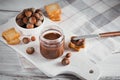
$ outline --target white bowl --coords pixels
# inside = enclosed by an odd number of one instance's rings
[[[31,35],[40,34],[40,32],[44,26],[45,21],[45,17],[46,16],[42,15],[44,19],[42,24],[40,26],[30,29],[24,28],[20,26],[16,23],[16,16],[15,19],[15,23],[17,28],[20,32],[21,33],[24,35]]]

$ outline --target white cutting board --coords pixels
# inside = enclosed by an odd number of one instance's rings
[[[31,42],[27,44],[20,43],[22,44],[12,46],[7,44],[5,40],[1,37],[0,38],[1,42],[2,41],[19,53],[27,59],[32,63],[45,74],[49,77],[53,77],[57,75],[65,73],[68,74],[72,74],[80,78],[86,79],[89,80],[97,80],[99,78],[100,72],[98,68],[95,63],[91,61],[88,57],[86,51],[87,48],[83,49],[82,49],[78,52],[71,51],[67,46],[70,40],[71,34],[73,33],[67,32],[69,33],[65,34],[66,47],[66,49],[63,55],[60,57],[56,59],[51,59],[53,60],[46,59],[40,54],[39,45],[39,34],[34,35],[37,37],[36,41]],[[16,26],[17,26],[15,22],[15,18],[10,19],[7,23],[6,23],[0,26],[0,34],[4,31],[12,27],[15,27],[17,30]],[[64,57],[67,52],[71,52],[72,54],[72,56],[70,58],[70,64],[66,66],[63,66],[61,63],[61,61]],[[26,52],[26,48],[32,46],[35,48],[35,53],[31,55],[27,54]],[[45,23],[44,21],[43,27],[47,26],[48,25],[57,25],[57,24],[53,22],[46,18],[45,19]],[[91,70],[95,71],[92,73],[88,72]],[[85,43],[89,43],[89,39],[88,42]]]

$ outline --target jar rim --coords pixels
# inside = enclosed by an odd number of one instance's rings
[[[45,29],[41,32],[40,39],[41,40],[47,43],[54,43],[61,42],[63,40],[64,36],[62,29],[55,25],[49,25],[51,26],[47,26],[46,29]],[[56,39],[51,40],[49,39],[44,38],[44,35],[47,34],[48,31],[55,31],[59,34],[60,34],[60,37]],[[53,32],[53,33],[54,33],[55,32]]]

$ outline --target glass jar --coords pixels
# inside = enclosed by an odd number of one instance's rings
[[[55,25],[51,25],[49,26],[44,28],[44,30],[42,30],[42,32],[39,39],[40,39],[40,51],[43,56],[48,59],[54,59],[59,57],[63,54],[64,50],[64,48],[65,42],[63,33],[61,29]]]

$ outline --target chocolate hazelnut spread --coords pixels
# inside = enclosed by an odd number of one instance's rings
[[[59,38],[61,35],[57,33],[49,33],[45,35],[44,36],[45,39],[53,40]]]
[[[77,36],[73,36],[72,35],[71,40],[68,46],[72,49],[76,51],[79,51],[81,49],[79,48],[84,48],[85,46],[85,39],[74,40],[74,38]]]
[[[59,57],[63,54],[64,50],[64,35],[60,32],[55,29],[51,30],[53,31],[49,30],[44,32],[43,33],[40,37],[40,51],[43,56],[48,59],[54,59]]]
[[[76,36],[72,36],[71,38],[71,42],[77,46],[80,46],[84,44],[84,39],[77,40],[73,40],[74,37],[76,37]]]

